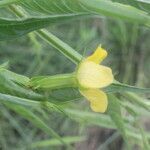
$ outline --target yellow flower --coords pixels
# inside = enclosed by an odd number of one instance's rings
[[[107,108],[108,103],[107,99],[107,95],[101,90],[98,89],[101,88],[105,87],[109,85],[113,82],[113,76],[111,68],[101,65],[99,65],[107,55],[107,51],[102,48],[101,47],[101,46],[96,49],[96,50],[93,54],[82,61],[79,66],[77,72],[77,79],[80,86],[80,92],[90,103],[91,109],[96,112],[105,112]]]

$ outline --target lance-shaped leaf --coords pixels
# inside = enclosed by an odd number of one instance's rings
[[[17,4],[19,5],[27,12],[26,18],[18,20],[15,19],[9,20],[5,18],[0,18],[0,40],[5,40],[19,37],[32,31],[46,27],[46,26],[66,21],[67,20],[75,19],[79,17],[84,17],[88,15],[99,16],[103,15],[115,18],[124,19],[133,22],[135,22],[143,24],[147,26],[150,26],[150,19],[149,15],[145,12],[132,6],[104,0],[54,0],[28,0],[24,1],[18,1]],[[31,17],[27,17],[28,15]]]
[[[46,26],[51,25],[58,23],[59,23],[74,19],[74,16],[77,20],[77,16],[79,18],[83,16],[83,14],[68,14],[66,15],[56,15],[45,17],[32,17],[25,19],[6,19],[0,18],[0,41],[2,40],[6,40],[16,38],[28,33],[35,30],[46,27]]]

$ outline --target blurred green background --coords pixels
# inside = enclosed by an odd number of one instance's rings
[[[142,87],[148,87],[150,83],[149,77],[150,73],[150,32],[148,28],[137,24],[124,22],[120,20],[110,19],[103,17],[99,18],[88,18],[63,24],[61,24],[47,28],[50,31],[55,35],[71,46],[77,51],[85,56],[91,54],[100,43],[108,52],[109,56],[103,63],[111,67],[116,79],[121,82]],[[75,68],[74,64],[45,42],[39,37],[29,33],[28,35],[12,40],[0,42],[0,64],[4,63],[8,61],[8,67],[11,71],[30,77],[41,75],[55,75],[55,74],[72,72]],[[83,135],[87,138],[80,140],[83,142],[77,142],[76,144],[72,144],[72,147],[77,150],[125,150],[124,143],[121,136],[114,130],[103,128],[97,125],[90,124],[86,124],[86,120],[76,121],[61,113],[53,112],[46,113],[41,110],[37,110],[37,114],[39,113],[47,122],[47,124],[57,132],[60,136],[70,136]],[[37,141],[49,139],[49,135],[39,129],[30,122],[24,119],[20,116],[7,108],[4,105],[0,104],[0,150],[16,150],[33,149],[27,147]],[[44,147],[36,148],[34,149],[51,150],[62,150],[67,149],[63,146],[53,146],[49,147]],[[68,105],[74,105],[75,108],[80,106],[81,110],[89,105],[84,101],[78,101]],[[143,117],[141,122],[148,131],[150,124],[148,117]],[[137,150],[138,146],[134,142],[134,149]]]

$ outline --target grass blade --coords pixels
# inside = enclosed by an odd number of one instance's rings
[[[31,145],[31,147],[36,148],[42,147],[41,148],[43,147],[56,146],[58,146],[63,144],[57,139],[52,139],[48,140],[45,140],[36,142]],[[64,143],[71,144],[83,141],[85,140],[85,137],[81,136],[72,136],[68,137],[63,137],[62,139],[66,142]]]

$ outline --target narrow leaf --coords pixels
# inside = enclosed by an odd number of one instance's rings
[[[46,140],[40,141],[33,143],[31,147],[35,148],[40,147],[56,146],[62,145],[62,143],[57,139],[49,139],[51,140]],[[71,136],[69,137],[64,137],[62,138],[63,140],[64,141],[66,142],[64,143],[71,144],[83,141],[85,140],[85,137],[77,136]]]
[[[13,3],[20,1],[21,0],[1,0],[0,3],[0,8],[3,7],[7,6]]]
[[[121,114],[121,109],[120,104],[118,100],[115,96],[109,94],[109,95],[108,99],[109,98],[108,113],[109,114],[111,118],[114,122],[117,127],[122,135],[125,141],[128,143],[127,141],[127,137],[125,129],[126,129],[124,123],[124,121]]]
[[[60,141],[64,146],[66,144],[56,132],[52,129],[41,119],[35,114],[30,110],[22,106],[6,104],[6,106],[20,115],[31,122],[33,124],[48,134],[53,137]]]
[[[30,32],[38,29],[43,28],[49,25],[53,25],[54,24],[63,22],[72,20],[73,19],[79,17],[77,18],[81,18],[82,16],[82,14],[66,14],[64,15],[55,15],[47,17],[43,17],[35,18],[31,17],[27,19],[6,19],[0,18],[0,41],[2,40],[6,40],[19,37]]]
[[[125,84],[117,82],[116,82],[114,83],[113,83],[109,86],[106,88],[105,89],[106,92],[111,92],[109,93],[118,92],[128,92],[143,93],[150,93],[150,88],[143,88],[132,86]]]
[[[54,0],[28,0],[24,1],[18,1],[18,3],[17,4],[21,6],[25,11],[20,11],[23,12],[27,12],[27,14],[25,15],[20,15],[25,17],[26,15],[26,19],[22,19],[18,20],[15,19],[11,20],[0,18],[0,40],[6,40],[16,38],[35,30],[43,28],[53,24],[60,23],[65,21],[79,18],[83,17],[84,19],[87,15],[98,16],[105,15],[105,16],[122,19],[133,22],[135,23],[135,22],[146,25],[146,26],[150,27],[150,19],[149,15],[145,12],[132,6],[119,3],[105,0]],[[17,11],[15,7],[11,10],[16,13],[17,13],[18,9]]]
[[[33,107],[41,106],[41,102],[39,101],[32,100],[18,97],[17,96],[13,96],[6,94],[4,94],[0,93],[0,102],[5,102],[3,103],[7,102],[21,105],[30,106],[35,106]]]

